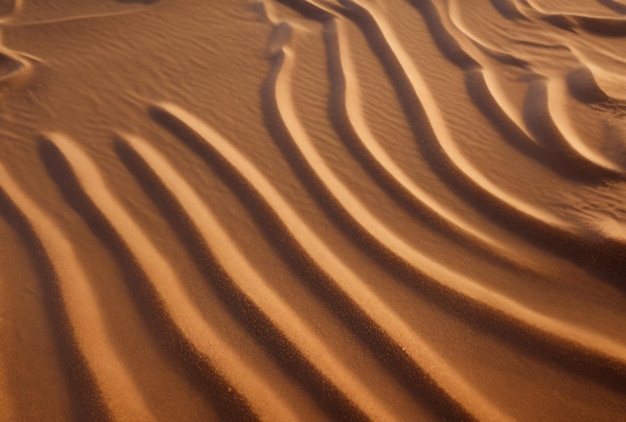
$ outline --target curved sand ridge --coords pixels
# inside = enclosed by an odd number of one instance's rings
[[[28,55],[19,54],[11,50],[0,44],[0,92],[5,91],[24,81],[28,75],[32,71],[32,67],[30,63],[27,59]],[[19,13],[21,6],[21,1],[14,1],[0,7],[0,31],[4,25],[9,25],[15,14]],[[2,41],[2,33],[0,32],[0,41]]]
[[[625,10],[618,1],[581,1],[576,7],[535,0],[390,0],[269,0],[210,5],[198,0],[178,5],[165,1],[122,1],[105,4],[65,0],[68,7],[12,2],[2,23],[7,46],[0,51],[3,143],[0,147],[0,234],[17,241],[0,246],[0,271],[1,293],[0,420],[405,420],[616,420],[626,412],[626,285],[626,213],[624,180],[626,117],[619,67],[626,59],[620,51]],[[40,377],[27,376],[31,364],[43,369]]]

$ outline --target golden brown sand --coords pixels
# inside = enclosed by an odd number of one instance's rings
[[[58,421],[352,420],[617,421],[626,418],[626,6],[625,0],[0,0],[0,421]]]

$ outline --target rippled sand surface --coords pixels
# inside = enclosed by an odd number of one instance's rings
[[[0,0],[0,421],[374,420],[395,421],[619,421],[626,416],[626,4],[619,0]]]

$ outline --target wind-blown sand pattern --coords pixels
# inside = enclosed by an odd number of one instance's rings
[[[0,0],[0,420],[163,420],[314,420],[524,420],[622,420],[626,409],[626,2],[615,0],[235,0],[230,2],[153,0]]]

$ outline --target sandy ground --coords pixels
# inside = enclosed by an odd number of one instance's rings
[[[0,421],[66,421],[345,420],[618,421],[626,415],[626,6],[624,0],[0,0]]]

